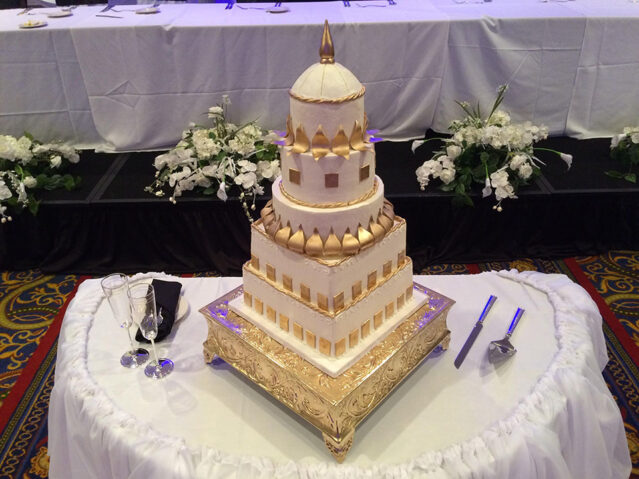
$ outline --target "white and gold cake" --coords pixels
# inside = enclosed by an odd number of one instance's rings
[[[338,377],[426,302],[426,295],[413,288],[412,262],[406,255],[406,225],[403,219],[395,215],[392,204],[384,198],[384,184],[375,174],[375,151],[367,130],[368,124],[364,106],[365,88],[349,70],[335,61],[329,27],[325,23],[319,62],[305,70],[290,89],[290,115],[287,121],[287,132],[280,150],[282,175],[273,182],[271,200],[261,212],[261,219],[253,224],[251,232],[251,259],[243,267],[243,296],[232,301],[230,308],[331,377]]]

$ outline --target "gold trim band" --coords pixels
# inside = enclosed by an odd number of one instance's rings
[[[404,263],[393,271],[389,276],[385,277],[375,285],[372,289],[368,289],[342,309],[337,312],[333,311],[327,311],[320,308],[316,305],[303,299],[298,295],[285,289],[275,282],[271,281],[259,271],[255,271],[251,266],[251,262],[247,261],[243,267],[243,271],[251,274],[269,285],[281,293],[286,295],[308,307],[318,313],[333,319],[338,315],[346,311],[364,299],[374,291],[392,279],[398,273],[408,266],[412,267],[412,261],[410,257],[406,257]]]
[[[345,207],[355,205],[364,201],[372,197],[378,191],[378,182],[375,178],[373,186],[370,190],[360,197],[350,201],[346,202],[320,203],[308,203],[295,198],[285,190],[282,180],[280,178],[279,186],[282,193],[285,198],[295,204],[301,206],[314,208],[327,209]]]
[[[360,91],[346,96],[334,99],[322,99],[310,98],[299,95],[295,93],[291,90],[289,90],[289,95],[293,98],[299,101],[307,103],[318,104],[335,104],[344,103],[355,100],[363,96],[365,93],[366,88],[362,85]]]

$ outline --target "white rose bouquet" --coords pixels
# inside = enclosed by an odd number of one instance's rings
[[[264,131],[253,122],[240,126],[235,125],[227,120],[227,107],[231,103],[225,94],[222,104],[209,108],[208,116],[214,124],[210,128],[193,124],[182,135],[182,140],[171,150],[155,158],[156,180],[144,189],[159,197],[165,196],[167,190],[172,191],[169,198],[172,203],[186,191],[196,190],[205,195],[216,194],[219,199],[226,201],[228,192],[234,184],[240,189],[240,199],[246,215],[250,222],[254,221],[248,209],[255,210],[256,196],[263,194],[262,180],[266,179],[272,182],[280,174],[277,146],[271,142],[280,139],[276,133]]]
[[[51,190],[62,187],[70,190],[79,185],[81,178],[63,173],[70,164],[78,163],[80,158],[78,152],[72,147],[66,144],[58,143],[41,143],[28,134],[24,134],[21,138],[5,135],[0,135],[0,222],[5,223],[13,219],[8,213],[9,208],[19,211],[27,207],[34,216],[38,212],[39,202],[35,197],[34,190],[43,189]]]
[[[639,126],[629,127],[624,128],[623,133],[613,137],[611,143],[611,157],[616,160],[620,161],[622,165],[626,168],[627,172],[621,172],[613,170],[606,171],[605,174],[614,178],[622,179],[634,183],[637,181],[636,173],[632,171],[634,166],[639,165]]]
[[[548,137],[547,127],[534,125],[529,122],[518,124],[512,123],[508,113],[499,109],[508,86],[503,84],[497,91],[497,97],[488,115],[483,119],[479,103],[474,109],[466,102],[457,102],[467,116],[460,120],[454,120],[448,128],[453,134],[451,138],[436,138],[414,141],[412,146],[413,152],[426,141],[439,140],[444,142],[443,148],[435,152],[432,158],[424,162],[416,171],[417,179],[423,191],[431,179],[438,179],[442,182],[441,189],[455,193],[454,201],[456,204],[473,206],[473,201],[469,195],[473,183],[483,184],[482,197],[494,195],[497,201],[493,208],[498,211],[502,211],[501,202],[507,198],[517,198],[516,194],[520,186],[527,184],[539,174],[542,163],[534,154],[533,144]],[[555,153],[570,166],[573,156],[545,148],[537,148]]]

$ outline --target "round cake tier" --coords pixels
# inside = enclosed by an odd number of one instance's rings
[[[375,152],[372,147],[365,151],[351,151],[348,158],[330,153],[316,161],[311,153],[294,153],[290,147],[282,147],[280,152],[283,189],[286,195],[308,205],[357,202],[371,194],[374,187],[375,169]]]
[[[280,177],[272,184],[272,209],[282,228],[289,223],[293,234],[301,227],[306,238],[313,234],[316,228],[323,242],[327,240],[332,228],[333,233],[340,238],[348,231],[357,237],[359,225],[367,229],[371,220],[376,221],[379,215],[384,210],[384,188],[380,177],[375,177],[375,183],[372,195],[364,200],[352,205],[328,208],[320,208],[305,206],[286,197],[281,188],[282,182]]]
[[[320,126],[324,134],[331,142],[341,128],[349,139],[351,135],[356,121],[362,128],[365,124],[364,96],[352,100],[338,103],[315,102],[301,101],[293,97],[290,100],[290,112],[293,130],[296,131],[298,127],[302,126],[309,140],[313,138]]]

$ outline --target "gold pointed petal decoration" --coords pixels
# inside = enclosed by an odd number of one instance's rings
[[[288,243],[288,248],[299,253],[303,253],[305,244],[305,236],[301,224],[295,233],[289,238]]]
[[[295,153],[303,153],[309,150],[310,143],[302,125],[300,124],[296,130],[295,136],[294,143],[291,150]]]
[[[329,27],[328,20],[325,20],[323,33],[322,36],[322,40],[319,52],[320,56],[320,64],[331,64],[335,63],[334,56],[334,49]]]
[[[287,247],[289,238],[290,238],[291,234],[291,228],[289,224],[286,225],[288,226],[282,227],[284,228],[279,229],[275,235],[275,242],[285,247]]]
[[[262,219],[264,226],[265,229],[267,229],[270,224],[274,222],[275,219],[275,215],[272,211],[271,213],[263,217]]]
[[[337,256],[341,254],[342,250],[342,245],[338,238],[334,233],[331,227],[329,234],[326,241],[324,245],[324,254],[327,256]]]
[[[336,135],[333,139],[331,147],[332,150],[336,155],[341,156],[348,160],[350,151],[349,140],[344,131],[344,130],[341,124]]]
[[[278,218],[278,221],[274,221],[270,223],[270,224],[266,226],[266,231],[268,235],[272,238],[274,238],[276,234],[279,230],[281,227],[281,223]]]
[[[383,210],[383,215],[384,215],[390,218],[388,219],[394,220],[394,218],[395,216],[393,207],[388,205],[384,205]]]
[[[361,126],[357,120],[355,122],[350,138],[350,144],[353,149],[359,151],[365,151],[367,148],[364,142],[363,130]]]
[[[375,239],[376,242],[380,241],[384,236],[385,234],[385,229],[371,218],[370,221],[369,225],[369,229],[373,235]]]
[[[373,235],[367,230],[360,225],[358,225],[358,240],[360,244],[362,250],[363,250],[371,246],[375,243],[375,239]]]
[[[354,255],[358,253],[360,248],[360,244],[357,238],[350,233],[350,229],[347,229],[342,240],[342,250],[345,255]]]
[[[260,214],[261,218],[263,219],[271,214],[273,214],[273,209],[272,207],[268,205],[261,209]]]
[[[306,242],[305,249],[307,255],[317,257],[322,256],[324,251],[323,247],[323,243],[318,231],[315,227],[313,234]]]
[[[323,131],[322,127],[320,124],[312,140],[311,145],[311,149],[314,159],[317,161],[328,154],[330,150],[330,144],[329,140]]]
[[[386,216],[382,214],[381,213],[378,217],[377,221],[385,230],[387,234],[391,229],[393,225],[393,221],[389,218]]]
[[[290,115],[288,115],[286,124],[287,130],[286,128],[285,146],[289,146],[293,145],[295,141],[295,137],[292,124],[292,119]]]

